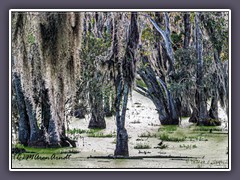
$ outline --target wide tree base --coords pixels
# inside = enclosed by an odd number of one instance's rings
[[[193,110],[193,111],[189,119],[189,122],[193,123],[197,123],[198,121],[198,115],[197,110]]]
[[[74,116],[75,117],[81,119],[85,118],[86,110],[82,109],[78,109],[76,110],[75,110],[73,114]]]
[[[128,147],[128,135],[126,129],[120,129],[117,134],[117,139],[116,148],[114,154],[114,156],[129,156]]]
[[[59,142],[53,142],[55,143],[47,142],[46,140],[43,136],[39,138],[35,141],[30,141],[27,146],[29,147],[40,148],[55,148],[68,147],[73,146],[71,147],[76,147],[76,141],[72,140],[68,137],[64,135],[62,135]]]
[[[28,147],[39,148],[44,148],[48,147],[48,143],[44,141],[40,140],[40,141],[29,142],[28,145]]]
[[[104,119],[105,118],[96,120],[91,118],[91,120],[90,120],[88,128],[93,129],[97,128],[98,129],[105,129],[106,127],[106,123]]]
[[[190,108],[188,109],[189,108],[185,108],[181,110],[181,116],[183,117],[187,117],[191,116],[192,113]]]
[[[62,136],[61,139],[61,144],[60,142],[62,148],[63,147],[69,147],[71,144],[72,147],[76,147],[76,141],[75,140],[71,140],[70,138],[66,136]]]
[[[198,126],[220,126],[221,125],[221,121],[218,119],[209,119],[205,120],[199,121],[197,123]]]
[[[105,112],[105,116],[108,117],[112,117],[115,113],[111,111],[107,111],[109,112]]]
[[[179,125],[179,120],[177,119],[173,120],[163,120],[161,121],[160,119],[161,125]]]

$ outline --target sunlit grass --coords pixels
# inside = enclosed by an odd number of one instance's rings
[[[87,135],[88,137],[99,138],[109,138],[116,137],[116,135],[112,133],[107,134],[101,133],[103,132],[100,132],[96,133],[90,133]]]
[[[27,152],[28,153],[32,153],[47,154],[60,154],[65,151],[67,152],[68,151],[75,151],[76,149],[71,147],[59,148],[36,148],[32,147],[24,146],[20,144],[17,144],[13,147],[21,149],[25,149]]]
[[[168,132],[172,132],[176,131],[179,126],[177,125],[163,125],[165,126],[161,126],[158,131],[160,132],[163,131]]]
[[[189,149],[193,149],[197,148],[197,145],[196,144],[192,145],[188,145],[183,144],[179,145],[180,148]]]
[[[161,133],[163,134],[160,134],[159,139],[160,137],[160,140],[165,141],[178,142],[187,140],[186,139],[186,137],[184,137],[172,136],[166,133]]]
[[[193,131],[197,131],[210,132],[217,131],[221,131],[223,130],[219,127],[211,126],[197,126],[193,129]]]
[[[145,132],[141,134],[140,133],[139,137],[144,137],[149,138],[152,137],[150,138],[154,137],[158,137],[157,136],[155,133]]]
[[[151,149],[151,147],[147,144],[137,143],[134,147],[134,149]]]

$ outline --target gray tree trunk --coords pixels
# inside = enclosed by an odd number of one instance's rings
[[[147,56],[142,56],[142,61],[144,68],[140,69],[138,73],[141,77],[146,85],[148,89],[148,94],[152,100],[155,105],[159,115],[159,119],[162,125],[177,124],[179,124],[179,119],[177,110],[175,106],[175,104],[170,92],[168,91],[166,86],[164,82],[159,78],[160,79],[157,79],[155,74],[149,63],[148,58]]]
[[[196,80],[197,90],[196,94],[197,102],[197,106],[199,115],[198,124],[201,125],[206,125],[208,122],[208,118],[207,105],[207,101],[206,96],[204,92],[203,75],[203,57],[202,52],[203,54],[202,45],[203,47],[202,40],[202,33],[199,24],[197,15],[197,13],[195,17],[196,31],[196,42],[197,60],[197,82]]]
[[[64,13],[36,12],[22,13],[14,12],[12,15],[13,18],[12,23],[12,54],[17,60],[14,66],[14,71],[21,75],[22,90],[23,94],[19,96],[19,102],[21,102],[21,116],[20,121],[22,122],[24,117],[24,123],[20,123],[28,131],[26,124],[29,123],[29,133],[28,146],[48,147],[46,146],[60,147],[63,141],[72,141],[65,137],[64,124],[65,111],[64,107],[65,103],[65,99],[69,92],[74,92],[74,75],[78,76],[79,62],[78,47],[80,43],[79,41],[80,23],[80,15],[77,13]],[[23,138],[22,128],[20,128],[22,142],[26,145],[26,134]],[[37,117],[41,117],[41,120],[37,120]],[[68,74],[70,76],[64,76],[64,74]],[[35,111],[40,108],[40,111]]]
[[[174,63],[175,61],[173,51],[172,45],[171,43],[170,30],[169,17],[167,12],[164,13],[165,26],[165,30],[163,30],[149,15],[148,17],[150,21],[156,29],[161,35],[164,41],[164,47],[166,51],[167,57],[169,61],[170,66],[168,70],[168,74],[170,74],[170,72],[174,71]]]
[[[157,58],[157,64],[159,68],[159,74],[155,73],[151,66],[147,56],[142,55],[142,62],[143,66],[138,72],[141,77],[147,86],[148,90],[147,94],[149,95],[155,105],[158,112],[160,121],[162,125],[171,124],[179,124],[179,112],[178,112],[174,101],[172,96],[170,92],[167,88],[165,82],[165,74],[169,75],[170,72],[174,73],[174,58],[172,46],[171,42],[170,33],[169,17],[167,13],[164,13],[165,27],[164,31],[160,26],[162,18],[158,13],[156,16],[156,22],[149,16],[147,16],[155,28],[158,33],[155,38],[156,40],[155,45],[158,51]],[[165,52],[163,52],[163,58],[165,62],[160,61],[162,60],[160,53],[160,44],[156,41],[160,41],[159,33],[163,40],[162,44],[164,48]],[[168,59],[170,66],[167,73],[164,72],[164,69],[166,69],[166,59]],[[158,74],[160,78],[156,78]]]
[[[191,28],[190,17],[190,13],[188,12],[184,12],[184,18],[183,16],[184,22],[184,40],[183,45],[184,49],[188,49],[190,44],[191,34]],[[181,104],[180,113],[181,111],[181,116],[182,116],[186,117],[191,116],[192,113],[191,112],[190,105],[188,104]]]
[[[212,77],[214,82],[214,86],[216,90],[217,91],[213,91],[211,102],[211,105],[209,111],[209,117],[213,119],[218,120],[218,98],[219,100],[218,94],[218,90],[217,92],[218,86],[218,82],[217,71],[216,69]],[[220,57],[220,53],[219,53],[215,51],[214,54],[214,60],[216,64],[216,66],[219,66]]]
[[[91,117],[88,128],[97,128],[104,129],[106,128],[106,124],[104,116],[103,98],[101,92],[97,93],[98,92],[91,92],[89,96],[90,100],[91,108]],[[100,89],[99,91],[101,91]]]

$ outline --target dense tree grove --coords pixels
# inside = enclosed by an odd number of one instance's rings
[[[105,116],[115,116],[117,132],[115,155],[128,156],[128,134],[125,125],[128,99],[132,91],[137,91],[152,100],[159,115],[159,120],[162,125],[179,125],[183,116],[190,117],[189,121],[202,125],[221,125],[217,109],[221,106],[228,112],[228,63],[229,59],[228,38],[228,12],[60,12],[13,12],[11,25],[12,49],[11,53],[12,79],[12,124],[18,135],[18,141],[25,146],[40,147],[57,147],[76,146],[75,141],[66,136],[66,130],[69,119],[73,116],[80,118],[89,117],[89,128],[106,128]]]

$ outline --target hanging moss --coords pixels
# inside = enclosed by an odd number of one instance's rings
[[[28,36],[28,43],[32,44],[35,43],[35,38],[33,34],[31,32]]]
[[[147,41],[154,42],[154,37],[155,39],[152,29],[150,27],[146,27],[142,32],[141,40],[143,41]]]

